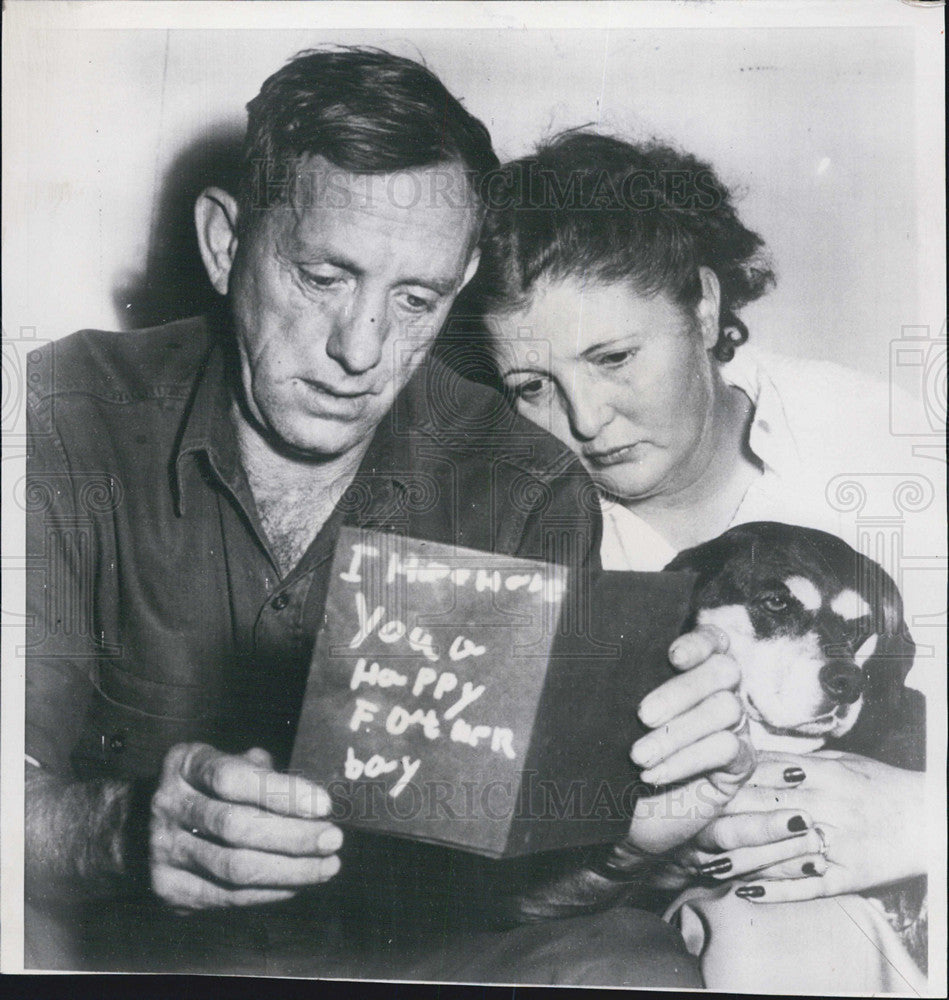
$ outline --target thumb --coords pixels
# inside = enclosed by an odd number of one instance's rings
[[[738,742],[737,752],[729,764],[709,776],[713,783],[722,791],[733,795],[739,786],[745,783],[755,770],[758,760],[758,756],[750,737],[750,729],[747,713],[743,711],[739,724],[731,729]]]
[[[669,659],[674,668],[681,671],[690,670],[707,660],[714,655],[727,653],[729,648],[729,636],[720,628],[710,624],[703,624],[676,638],[669,647]]]
[[[638,849],[654,854],[667,851],[688,841],[720,814],[734,795],[734,789],[722,789],[704,776],[687,783],[667,788],[654,796],[642,796],[636,801],[628,839]]]
[[[255,747],[244,752],[241,756],[253,764],[269,770],[273,770],[273,756],[266,750],[259,747]]]

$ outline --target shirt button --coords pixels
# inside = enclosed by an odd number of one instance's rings
[[[115,733],[110,737],[109,744],[110,749],[115,753],[121,753],[125,747],[125,737],[120,733]]]
[[[290,600],[289,594],[281,593],[274,598],[271,603],[272,609],[278,612],[282,610],[289,604]]]

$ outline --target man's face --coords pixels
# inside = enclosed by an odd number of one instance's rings
[[[305,187],[309,195],[263,212],[242,234],[229,275],[228,285],[246,403],[251,415],[268,436],[299,454],[323,458],[342,455],[366,442],[426,354],[455,297],[477,266],[472,254],[477,228],[476,212],[457,193],[466,190],[463,168],[455,163],[385,175],[358,175],[343,172],[321,158],[305,164],[313,184]],[[441,192],[453,192],[452,204]]]

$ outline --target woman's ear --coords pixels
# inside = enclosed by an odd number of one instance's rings
[[[719,280],[713,270],[705,266],[701,266],[698,270],[702,289],[702,296],[696,310],[700,324],[704,346],[708,350],[714,349],[719,337],[720,303],[721,292]]]
[[[229,277],[237,249],[237,224],[238,212],[236,200],[220,188],[210,187],[202,191],[195,204],[195,222],[198,242],[203,262],[212,285],[219,294],[226,295],[228,289]]]

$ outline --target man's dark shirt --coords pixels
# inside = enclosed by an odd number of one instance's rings
[[[588,480],[574,457],[548,434],[513,414],[496,392],[463,380],[433,360],[421,367],[378,428],[355,479],[295,569],[283,578],[266,541],[239,458],[230,411],[233,371],[226,339],[198,319],[133,333],[81,332],[52,345],[35,368],[45,375],[30,387],[31,452],[28,465],[28,586],[27,755],[58,774],[155,780],[167,749],[179,741],[204,741],[231,753],[262,745],[274,754],[278,767],[287,765],[316,633],[322,621],[329,566],[340,524],[363,525],[472,548],[589,567],[599,547],[599,523]],[[390,869],[404,845],[386,850]],[[381,874],[351,862],[369,880]],[[416,874],[431,884],[432,870]]]

